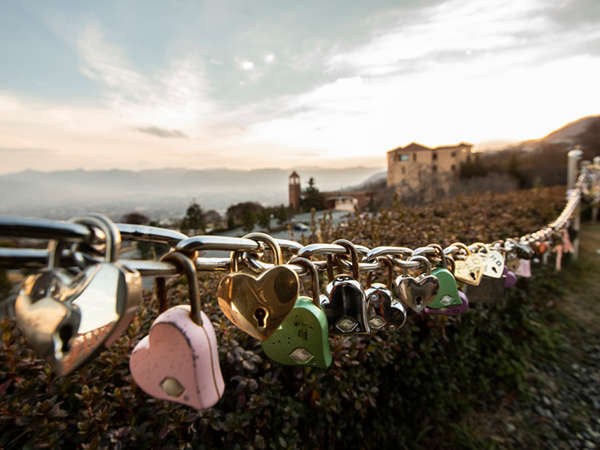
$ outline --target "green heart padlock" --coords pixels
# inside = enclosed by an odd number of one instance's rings
[[[427,307],[431,309],[440,309],[462,304],[458,291],[457,283],[455,278],[451,271],[447,269],[447,261],[449,261],[454,268],[454,262],[451,258],[447,260],[442,248],[435,244],[428,246],[435,248],[439,257],[440,257],[442,266],[432,270],[431,274],[437,278],[439,283],[439,288],[434,300]]]
[[[270,359],[284,365],[307,366],[326,368],[330,366],[332,360],[328,338],[328,322],[324,311],[320,308],[319,303],[320,296],[317,270],[313,263],[305,258],[295,257],[290,260],[290,264],[302,265],[307,268],[312,277],[312,284],[313,298],[300,295],[291,311],[273,334],[261,343],[263,350]]]
[[[449,306],[458,305],[462,304],[462,303],[459,297],[456,280],[450,271],[444,268],[437,268],[432,271],[432,274],[439,280],[439,288],[438,293],[432,302],[428,307],[432,309],[438,309],[445,308]]]

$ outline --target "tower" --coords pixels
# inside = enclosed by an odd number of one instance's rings
[[[294,171],[289,177],[289,205],[293,210],[298,210],[300,206],[300,196],[301,194],[300,179],[299,175]]]

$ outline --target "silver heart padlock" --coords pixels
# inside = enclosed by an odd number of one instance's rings
[[[352,266],[352,276],[344,274],[333,277],[332,259],[328,257],[328,276],[330,281],[326,288],[327,297],[321,301],[321,306],[325,312],[331,332],[338,334],[348,334],[369,333],[370,331],[367,315],[367,303],[365,293],[359,281],[358,255],[354,246],[351,242],[344,240],[339,240],[334,243],[345,247],[350,255]]]
[[[393,280],[393,264],[389,258],[379,256],[378,261],[387,266],[387,284],[379,283],[371,283],[371,280],[373,272],[369,272],[367,281],[368,287],[365,292],[367,303],[368,322],[371,330],[378,330],[390,325],[395,328],[401,328],[406,323],[407,315],[406,309],[402,303],[395,298],[389,286],[392,286]]]
[[[142,298],[141,277],[138,272],[116,263],[120,246],[120,233],[114,224],[107,218],[97,215],[90,215],[73,221],[101,230],[104,235],[105,247],[105,262],[92,263],[79,271],[57,267],[63,243],[51,241],[49,255],[49,267],[41,273],[28,276],[15,302],[15,316],[18,327],[38,355],[48,360],[59,375],[66,375],[91,359],[105,347],[110,346],[129,325]]]
[[[223,396],[225,385],[220,368],[215,331],[209,318],[202,310],[196,271],[193,261],[181,253],[173,252],[164,256],[161,260],[174,263],[186,274],[191,305],[179,305],[172,307],[159,315],[152,325],[148,336],[139,341],[131,354],[129,364],[133,378],[138,386],[148,394],[156,398],[181,403],[199,410],[211,407]],[[162,296],[166,293],[164,278],[156,279],[157,295]],[[163,304],[167,298],[159,299]]]
[[[439,282],[437,278],[431,274],[431,264],[427,258],[418,255],[411,257],[408,261],[396,260],[396,263],[405,270],[421,267],[422,273],[415,277],[409,276],[406,274],[398,276],[394,281],[393,292],[409,307],[414,311],[418,313],[424,312],[425,308],[434,300],[439,290]]]

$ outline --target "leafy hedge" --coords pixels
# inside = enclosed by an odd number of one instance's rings
[[[201,287],[205,300],[204,311],[210,316],[218,336],[221,366],[226,383],[225,395],[214,408],[202,412],[150,398],[135,385],[128,370],[128,356],[139,339],[146,334],[156,314],[156,302],[149,297],[126,335],[89,365],[64,378],[57,378],[43,361],[35,358],[12,323],[3,321],[0,360],[0,446],[5,448],[26,446],[95,447],[294,448],[361,448],[429,446],[455,448],[460,431],[456,425],[464,413],[493,403],[508,392],[522,392],[525,363],[535,355],[551,352],[555,341],[547,329],[535,325],[544,312],[545,299],[530,298],[529,280],[520,280],[508,299],[492,306],[476,306],[460,318],[423,318],[412,314],[406,327],[398,332],[381,332],[368,337],[330,338],[334,362],[328,370],[283,367],[266,359],[258,343],[229,324],[218,308],[214,295],[219,277],[213,274],[202,274]],[[385,212],[379,221],[358,221],[344,232],[333,231],[367,245],[378,243],[426,244],[441,237],[473,241],[477,232],[482,240],[518,234],[522,225],[531,230],[551,220],[563,203],[564,189],[546,189],[525,193],[464,198],[415,211],[401,209]],[[174,303],[185,301],[185,286],[177,280],[170,286]],[[541,279],[549,269],[540,268]]]

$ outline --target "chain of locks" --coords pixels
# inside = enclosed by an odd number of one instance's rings
[[[203,312],[196,271],[227,271],[218,283],[217,298],[221,310],[236,327],[259,340],[266,355],[279,364],[328,368],[332,361],[328,335],[370,334],[387,327],[399,329],[407,322],[407,308],[420,315],[460,315],[468,309],[469,302],[495,302],[521,277],[531,277],[531,261],[539,257],[545,262],[553,251],[558,270],[563,253],[573,251],[567,227],[582,198],[598,202],[600,195],[600,167],[584,167],[575,188],[567,192],[567,206],[556,220],[536,233],[492,243],[454,244],[442,249],[437,243],[418,248],[383,246],[370,249],[343,239],[330,243],[315,243],[304,246],[294,241],[274,238],[264,233],[251,233],[241,238],[207,235],[189,237],[176,231],[154,227],[114,223],[103,215],[89,215],[66,222],[0,216],[0,236],[50,239],[47,250],[0,248],[0,267],[40,269],[26,278],[15,302],[15,322],[31,347],[51,364],[58,375],[69,374],[107,348],[126,330],[142,300],[142,276],[154,277],[160,311],[147,336],[140,340],[130,356],[130,370],[135,381],[148,395],[199,409],[212,407],[223,394],[225,385],[220,369],[215,332],[208,316]],[[169,245],[170,251],[158,261],[119,259],[122,240],[155,242]],[[184,273],[188,283],[190,304],[167,307],[166,278]],[[228,251],[227,258],[202,257],[200,251]],[[325,294],[320,293],[320,274],[327,274]],[[307,279],[305,295],[300,295],[302,277]],[[284,262],[283,250],[293,256]],[[264,261],[267,250],[273,262]]]

